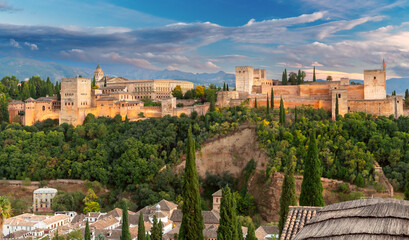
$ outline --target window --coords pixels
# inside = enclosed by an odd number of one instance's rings
[[[374,81],[376,78],[376,76],[374,76]]]
[[[341,98],[341,94],[338,94],[338,98]]]

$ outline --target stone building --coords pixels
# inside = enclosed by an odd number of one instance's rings
[[[210,104],[185,106],[181,107],[176,107],[176,100],[172,95],[172,90],[179,85],[184,93],[189,90],[193,89],[193,83],[188,81],[155,79],[141,80],[130,80],[120,77],[111,77],[105,76],[99,64],[94,74],[98,87],[91,88],[91,79],[79,77],[71,78],[63,78],[61,81],[61,100],[58,100],[56,96],[49,96],[36,99],[30,98],[24,101],[14,101],[10,103],[8,108],[10,113],[9,120],[19,122],[23,125],[32,125],[39,121],[50,119],[58,119],[60,124],[67,123],[75,126],[83,123],[84,119],[88,114],[92,114],[97,117],[114,117],[119,114],[123,120],[137,121],[146,117],[162,117],[166,115],[177,116],[184,114],[190,115],[194,110],[200,115],[206,114]],[[142,100],[147,100],[159,103],[154,106],[146,106]]]
[[[51,207],[53,198],[57,195],[57,189],[45,187],[46,188],[41,188],[34,190],[33,195],[33,212],[52,212],[52,211]]]
[[[292,108],[304,105],[309,105],[315,108],[322,108],[331,112],[334,119],[335,117],[336,102],[338,97],[339,114],[342,115],[352,112],[364,112],[375,115],[383,115],[387,116],[392,115],[396,118],[404,114],[403,107],[403,96],[386,96],[386,66],[384,62],[381,70],[364,70],[364,85],[349,85],[349,78],[342,78],[338,81],[326,81],[308,82],[301,85],[278,85],[275,81],[269,82],[262,80],[260,85],[253,84],[258,82],[255,77],[264,79],[258,76],[263,76],[262,72],[256,70],[251,67],[236,67],[236,91],[230,92],[219,92],[217,102],[218,107],[236,106],[242,104],[245,100],[249,99],[247,105],[250,107],[254,106],[255,99],[257,99],[258,106],[265,106],[267,101],[267,95],[274,89],[274,102],[275,106],[279,106],[281,97],[283,99],[285,108]]]

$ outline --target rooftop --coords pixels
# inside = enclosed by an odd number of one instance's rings
[[[295,206],[290,206],[289,211],[285,225],[284,225],[282,234],[280,240],[289,240],[293,239],[296,235],[312,217],[316,215],[317,211],[321,209],[321,207],[317,207]]]
[[[57,189],[45,187],[46,188],[41,188],[34,190],[34,193],[37,194],[45,194],[43,193],[51,194],[59,192],[57,190]]]

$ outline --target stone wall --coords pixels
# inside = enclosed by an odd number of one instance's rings
[[[400,95],[395,97],[389,97],[385,99],[375,100],[348,100],[348,104],[349,112],[365,112],[369,114],[378,115],[383,115],[385,116],[394,115],[396,118],[404,114],[403,109],[403,99]]]
[[[353,100],[363,100],[364,98],[364,85],[350,85],[346,86],[342,86],[342,88],[345,88],[348,92],[348,99]]]
[[[377,99],[385,99],[386,97],[386,71],[384,70],[364,70],[364,99],[368,100]]]

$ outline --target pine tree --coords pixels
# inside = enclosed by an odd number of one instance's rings
[[[84,236],[84,240],[91,240],[91,236],[89,227],[89,223],[87,219],[86,224]]]
[[[315,67],[314,65],[313,72],[313,82],[316,82],[316,76],[315,71]]]
[[[280,209],[279,213],[280,217],[279,222],[279,229],[280,237],[289,211],[289,206],[297,206],[297,201],[294,175],[296,160],[295,153],[294,155],[295,150],[293,147],[290,151],[289,157],[286,168],[285,173],[280,200]]]
[[[282,85],[287,85],[288,83],[287,77],[287,73],[286,69],[285,69],[282,76]]]
[[[338,95],[336,95],[336,99],[335,114],[335,118],[337,122],[339,119],[339,104]]]
[[[128,209],[125,203],[123,204],[122,213],[122,233],[120,239],[121,240],[130,240],[132,239],[130,233],[129,228],[128,213]]]
[[[199,192],[199,182],[195,159],[195,143],[192,135],[192,131],[191,126],[188,131],[188,136],[186,146],[186,157],[184,173],[183,179],[182,194],[183,202],[182,211],[183,215],[179,233],[178,238],[180,240],[203,240],[203,231],[204,227],[203,218],[201,211],[201,200]]]
[[[324,206],[324,201],[322,191],[323,193],[323,187],[321,181],[321,162],[318,156],[318,152],[316,140],[315,131],[310,132],[310,139],[304,166],[303,182],[302,182],[300,198],[300,206]]]
[[[267,109],[267,114],[270,114],[270,110],[269,97],[267,92],[267,105],[266,103]]]
[[[255,228],[253,223],[250,223],[249,227],[248,225],[248,230],[246,238],[246,240],[257,240],[257,237],[255,235]]]
[[[226,90],[227,91],[229,91],[229,87],[227,83]]]
[[[223,87],[223,91],[226,91],[226,83],[224,83]]]
[[[255,98],[254,107],[255,108],[257,108],[257,98]]]
[[[238,240],[237,224],[236,209],[235,199],[228,186],[225,186],[222,191],[222,196],[220,208],[220,215],[219,226],[217,230],[217,240]]]
[[[409,200],[409,170],[406,174],[406,182],[404,196],[404,200]]]
[[[153,225],[151,231],[151,239],[154,240],[162,240],[162,231],[163,225],[161,221],[158,222],[157,217],[155,214],[153,217]]]
[[[244,240],[244,238],[242,230],[242,226],[238,220],[237,222],[237,226],[238,240]]]
[[[409,90],[407,89],[406,88],[405,95],[405,104],[408,105],[409,105]]]
[[[94,75],[91,86],[93,89],[96,85],[96,80]]]
[[[143,217],[143,213],[141,212],[139,217],[138,226],[138,235],[137,239],[145,239],[145,235],[146,233]]]
[[[284,105],[282,97],[280,101],[280,105],[279,116],[280,114],[279,122],[280,124],[285,125],[286,121],[286,119]]]
[[[274,95],[273,86],[271,89],[271,108],[273,111],[274,107]]]

